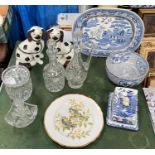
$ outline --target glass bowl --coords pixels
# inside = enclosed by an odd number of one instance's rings
[[[106,61],[106,71],[109,78],[112,82],[118,85],[127,87],[131,87],[135,86],[139,84],[143,81],[149,70],[149,65],[147,61],[142,57],[138,54],[134,52],[119,52],[109,55]]]

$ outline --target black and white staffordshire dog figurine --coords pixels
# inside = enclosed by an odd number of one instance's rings
[[[57,58],[58,62],[62,64],[65,68],[69,62],[70,62],[74,55],[73,44],[72,42],[66,41],[63,40],[64,36],[64,34],[63,30],[58,28],[59,27],[54,26],[52,27],[51,28],[47,30],[48,39],[47,44],[49,44],[50,43],[55,45],[56,46],[55,49],[56,47],[58,52],[57,54]]]
[[[44,48],[44,42],[43,37],[44,33],[44,29],[38,26],[32,26],[28,31],[28,38],[20,43],[17,48],[16,51],[16,64],[19,65],[24,65],[30,68],[38,63],[39,64],[43,64],[43,60],[40,59],[44,57],[44,56],[42,52]]]

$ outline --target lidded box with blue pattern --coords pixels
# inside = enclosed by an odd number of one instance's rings
[[[114,121],[121,122],[121,123],[133,125],[136,124],[137,118],[137,112],[138,96],[137,98],[138,91],[134,89],[120,87],[116,87],[114,93],[112,103],[112,120]]]

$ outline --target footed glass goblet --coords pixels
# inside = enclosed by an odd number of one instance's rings
[[[29,125],[33,122],[36,117],[38,110],[38,109],[37,105],[30,104],[25,102],[31,95],[32,91],[32,84],[29,71],[25,66],[17,65],[18,66],[13,66],[9,67],[3,71],[2,76],[2,80],[4,84],[6,91],[10,98],[13,100],[12,105],[5,117],[5,121],[12,126],[16,127],[17,128],[23,128]]]

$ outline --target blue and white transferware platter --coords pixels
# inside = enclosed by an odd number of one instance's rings
[[[73,28],[73,41],[76,46],[79,46],[82,42],[83,52],[83,53],[88,55],[90,53],[90,49],[93,49],[92,54],[93,56],[100,57],[107,57],[110,53],[118,51],[129,51],[133,52],[134,51],[139,47],[141,40],[144,34],[144,24],[140,17],[135,13],[131,11],[123,9],[101,9],[97,8],[99,9],[91,9],[80,15],[75,22]]]

